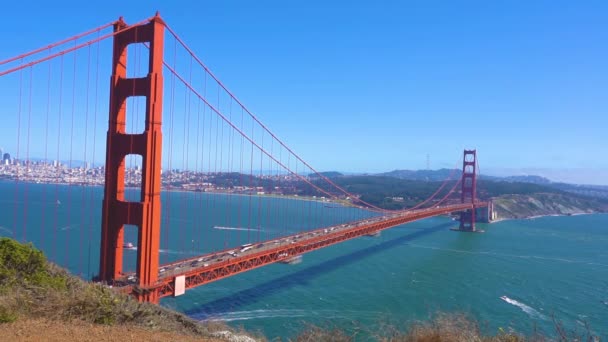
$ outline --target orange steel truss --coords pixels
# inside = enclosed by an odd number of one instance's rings
[[[122,269],[124,234],[124,225],[133,225],[138,227],[137,275],[139,280],[138,286],[145,287],[157,283],[159,261],[161,202],[160,204],[162,132],[161,134],[163,80],[162,76],[164,31],[166,25],[157,14],[150,22],[130,27],[121,19],[114,24],[114,31],[118,33],[114,36],[112,70],[110,90],[109,126],[107,136],[105,182],[102,216],[99,280],[110,282],[122,276]],[[125,167],[125,157],[131,154],[142,155],[142,173],[141,196],[139,203],[125,201],[124,191]],[[149,47],[149,68],[147,76],[139,78],[127,78],[127,46],[135,43],[147,43]],[[133,96],[146,97],[146,115],[144,132],[136,134],[126,134],[127,111],[126,100]],[[158,302],[156,291],[136,296],[141,301]]]
[[[122,289],[123,292],[130,293],[139,298],[145,296],[160,298],[175,295],[175,277],[185,276],[185,288],[189,289],[273,263],[287,260],[296,256],[351,239],[375,233],[395,226],[434,216],[440,215],[487,206],[487,202],[476,202],[474,203],[455,204],[437,208],[416,210],[396,217],[390,217],[385,220],[324,235],[305,239],[292,244],[271,249],[258,253],[236,258],[206,267],[201,267],[160,279],[156,284],[144,287],[140,286],[129,286]],[[197,259],[192,258],[181,262]],[[311,232],[324,230],[320,229]]]

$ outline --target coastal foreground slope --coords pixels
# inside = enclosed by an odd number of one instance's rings
[[[154,304],[140,303],[103,285],[86,282],[51,263],[47,262],[42,252],[37,250],[30,245],[25,245],[8,238],[0,238],[0,324],[0,340],[21,341],[64,341],[68,338],[77,341],[223,341],[235,336],[225,325],[215,323],[201,324],[179,313]],[[253,341],[253,339],[242,336],[239,341]]]

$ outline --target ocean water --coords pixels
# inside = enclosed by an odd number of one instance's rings
[[[582,330],[587,323],[593,332],[603,338],[608,337],[608,214],[563,217],[547,217],[479,225],[487,232],[481,234],[461,233],[448,230],[457,224],[446,217],[432,218],[393,228],[374,238],[360,238],[304,255],[303,262],[296,265],[271,265],[191,290],[181,297],[163,299],[160,304],[181,311],[198,320],[215,320],[261,332],[269,338],[294,336],[308,324],[339,327],[357,333],[359,341],[370,340],[370,332],[389,324],[402,327],[415,321],[427,319],[437,312],[465,312],[479,320],[483,330],[489,333],[511,328],[527,334],[536,329],[554,335],[552,318],[562,321],[567,328]],[[0,235],[31,240],[54,260],[86,278],[95,273],[98,260],[100,206],[102,196],[100,188],[30,184],[26,185],[0,181]],[[250,202],[219,195],[213,197],[218,207],[198,207],[192,204],[207,200],[210,195],[187,193],[163,193],[163,202],[170,217],[162,222],[169,238],[164,240],[163,261],[178,259],[208,250],[214,245],[242,243],[249,232],[238,225],[242,218],[216,214],[219,207],[242,206]],[[294,231],[306,230],[310,219],[321,225],[336,222],[345,217],[360,218],[371,214],[356,209],[323,207],[315,203],[316,210],[301,211],[301,201],[265,198],[254,204],[282,212],[284,216],[260,218],[252,226],[258,230],[250,233],[269,238],[285,229],[287,217],[291,217],[288,226],[297,226]],[[185,241],[176,232],[202,227],[195,217],[207,212],[203,231],[196,231],[197,241]],[[132,268],[135,253],[127,253],[125,263]],[[132,231],[126,237],[136,242]],[[216,227],[241,228],[224,230]]]
[[[608,336],[608,215],[587,215],[569,217],[548,217],[529,220],[506,221],[482,226],[486,233],[480,234],[461,233],[450,231],[455,222],[445,218],[432,218],[384,231],[380,238],[361,238],[305,255],[303,263],[296,265],[273,265],[194,290],[184,297],[164,300],[163,304],[185,312],[196,319],[225,321],[252,330],[259,330],[269,337],[292,336],[308,323],[337,326],[359,334],[362,341],[369,333],[388,323],[401,328],[414,321],[427,319],[437,312],[464,312],[478,319],[487,333],[495,333],[500,329],[512,328],[523,333],[529,333],[536,329],[554,335],[552,317],[563,322],[567,328],[582,330],[587,323],[593,332],[603,337]]]

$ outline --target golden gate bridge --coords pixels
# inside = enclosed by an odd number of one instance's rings
[[[308,164],[262,123],[210,70],[189,47],[158,15],[129,26],[122,18],[80,34],[0,62],[0,79],[6,85],[2,100],[6,112],[16,113],[4,122],[15,154],[0,165],[1,176],[13,184],[12,197],[13,215],[9,230],[13,237],[40,245],[54,262],[82,271],[91,258],[91,248],[99,249],[97,279],[143,301],[158,302],[161,297],[183,295],[186,290],[276,262],[296,262],[302,254],[362,236],[375,236],[382,230],[429,217],[460,212],[459,231],[476,232],[476,209],[489,205],[477,199],[477,151],[464,150],[460,176],[450,175],[431,196],[404,210],[386,210],[349,191]],[[190,252],[187,258],[162,256],[162,251],[171,248]],[[134,271],[125,266],[125,253],[136,252]],[[101,208],[92,188],[97,185],[104,186]],[[136,244],[124,240],[127,233],[136,235]],[[99,162],[105,147],[105,162]],[[39,183],[54,185],[40,189]],[[77,233],[67,235],[69,228]]]

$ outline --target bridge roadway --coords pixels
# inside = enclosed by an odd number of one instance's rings
[[[165,264],[159,267],[159,279],[153,286],[145,287],[138,286],[137,279],[134,274],[126,274],[123,278],[115,280],[114,285],[122,292],[133,294],[143,291],[148,292],[157,292],[158,298],[176,295],[176,278],[183,276],[186,290],[256,268],[277,262],[286,262],[305,253],[361,236],[370,235],[392,227],[422,219],[480,207],[486,207],[488,202],[477,202],[475,203],[455,204],[437,207],[400,212],[322,228],[253,244],[248,248],[239,247]]]

